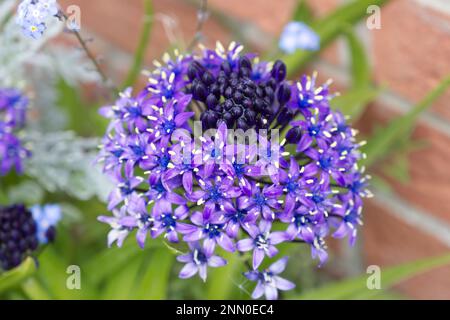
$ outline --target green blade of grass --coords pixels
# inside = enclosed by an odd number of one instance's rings
[[[376,164],[390,153],[398,142],[409,138],[415,126],[418,116],[433,104],[450,86],[450,77],[446,78],[418,104],[411,110],[408,113],[393,120],[386,126],[382,130],[378,130],[375,134],[368,138],[369,143],[363,147],[363,151],[367,154],[367,158],[362,163],[367,166],[370,166]]]
[[[367,279],[369,275],[365,275],[335,283],[307,292],[299,296],[293,297],[295,299],[309,300],[310,299],[368,299],[378,295],[400,282],[424,272],[426,272],[438,267],[444,266],[450,263],[450,254],[432,258],[428,258],[392,267],[381,269],[381,282],[382,288],[379,290],[369,290],[367,287]]]
[[[346,26],[355,24],[367,15],[367,8],[372,5],[382,6],[390,0],[356,0],[340,7],[327,16],[311,24],[311,26],[317,33],[321,40],[321,50],[317,51],[299,51],[291,55],[286,55],[281,58],[287,65],[288,72],[288,76],[295,75],[304,65],[315,57],[333,41],[340,35],[344,33]]]
[[[132,87],[136,82],[139,76],[144,60],[147,49],[150,41],[149,41],[153,24],[153,6],[151,0],[144,0],[145,14],[145,19],[143,25],[141,34],[138,46],[135,52],[133,63],[127,76],[122,86],[123,90],[128,87]]]
[[[31,258],[27,258],[21,265],[14,269],[6,272],[0,275],[0,293],[5,292],[5,291],[20,285],[24,280],[28,278],[35,273],[37,269],[35,261]]]

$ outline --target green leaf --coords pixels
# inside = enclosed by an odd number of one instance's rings
[[[153,22],[153,8],[151,0],[144,0],[145,14],[145,20],[142,29],[139,43],[135,53],[133,64],[129,72],[125,81],[122,86],[123,88],[132,87],[136,82],[139,76],[141,69],[150,40],[150,36],[152,28]]]
[[[313,16],[313,13],[311,8],[309,5],[307,0],[298,0],[297,6],[292,17],[292,20],[306,22],[304,23],[310,24],[312,20]]]
[[[397,266],[381,269],[381,282],[382,288],[379,290],[369,290],[367,287],[367,279],[369,275],[365,275],[331,284],[305,293],[293,299],[303,299],[301,300],[314,299],[367,299],[375,297],[400,282],[424,272],[446,265],[450,263],[450,255],[447,254],[443,256],[423,259],[413,262],[411,262]]]
[[[354,122],[363,112],[365,108],[362,106],[365,106],[376,98],[380,93],[382,89],[365,86],[367,87],[353,89],[340,96],[336,97],[330,101],[332,108],[339,110],[344,114],[350,116]]]
[[[47,289],[47,293],[54,299],[72,299],[91,298],[89,295],[91,292],[92,287],[89,282],[85,271],[81,265],[81,276],[82,290],[70,290],[67,286],[67,280],[70,275],[66,272],[70,264],[60,252],[58,252],[54,246],[48,246],[39,257],[40,262],[37,276],[42,286]]]
[[[58,95],[57,105],[65,110],[68,116],[69,122],[67,125],[71,130],[76,132],[81,136],[98,136],[103,135],[106,129],[108,121],[107,119],[100,116],[97,111],[99,106],[92,105],[83,100],[79,88],[72,86],[61,78],[57,83],[56,88]]]
[[[29,299],[36,300],[51,300],[52,298],[47,291],[36,278],[31,278],[27,280],[22,284],[22,289]]]
[[[237,279],[243,265],[241,259],[239,259],[239,255],[231,253],[226,252],[223,256],[227,261],[227,265],[219,268],[211,268],[208,270],[209,274],[208,277],[206,299],[211,300],[219,300],[230,299],[231,295],[233,294],[233,290],[239,290],[236,284]]]
[[[367,88],[371,83],[371,69],[367,54],[364,46],[351,28],[349,27],[346,31],[346,38],[348,45],[352,62],[351,65],[352,88],[358,89]]]
[[[33,258],[27,258],[21,265],[14,269],[0,274],[0,293],[4,292],[9,289],[19,286],[22,282],[36,272],[36,264]]]
[[[367,167],[377,163],[389,154],[395,146],[398,143],[410,136],[415,126],[416,121],[419,115],[433,104],[446,90],[450,85],[450,76],[441,82],[432,92],[428,94],[426,98],[418,104],[410,111],[404,115],[393,120],[386,126],[382,130],[378,130],[375,134],[368,138],[369,143],[363,147],[363,151],[367,154],[367,158],[363,162]]]
[[[406,153],[401,153],[396,156],[391,163],[386,164],[383,168],[383,172],[387,175],[401,182],[402,183],[406,183],[410,181],[409,168],[409,160]]]
[[[8,191],[9,202],[14,203],[23,203],[28,205],[32,205],[37,203],[41,203],[45,192],[41,186],[34,181],[26,180],[10,188]]]
[[[167,299],[168,287],[171,269],[174,261],[174,255],[165,248],[158,248],[152,252],[149,258],[151,262],[144,264],[145,268],[143,275],[139,278],[139,282],[135,292],[133,298],[141,300],[162,300]]]
[[[88,262],[85,266],[81,266],[83,270],[86,270],[86,275],[90,277],[91,281],[96,284],[101,282],[113,275],[126,265],[127,265],[128,261],[139,255],[142,255],[150,249],[162,245],[158,240],[148,242],[146,248],[143,250],[138,247],[134,239],[128,239],[124,244],[122,248],[112,247],[114,248],[108,248],[98,254]],[[99,265],[102,268],[99,270]]]
[[[311,26],[317,33],[321,40],[321,50],[317,51],[299,51],[291,55],[287,55],[281,58],[286,63],[288,71],[288,76],[295,75],[304,65],[315,57],[334,40],[340,35],[346,31],[346,26],[355,24],[367,15],[367,8],[371,5],[376,5],[381,6],[390,1],[388,0],[355,0],[345,5],[341,6],[329,15],[313,23]]]
[[[129,260],[121,269],[117,271],[112,275],[109,276],[104,290],[102,290],[102,299],[109,300],[119,300],[128,299],[132,296],[137,280],[138,276],[138,272],[145,258],[142,254],[141,256],[136,256]]]

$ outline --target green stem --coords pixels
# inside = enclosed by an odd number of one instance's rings
[[[145,14],[144,21],[138,46],[134,57],[134,61],[132,66],[123,84],[122,83],[122,88],[132,87],[136,82],[139,76],[140,72],[145,56],[146,51],[148,47],[153,23],[152,14],[153,16],[153,6],[151,0],[145,0],[144,6],[145,8]]]

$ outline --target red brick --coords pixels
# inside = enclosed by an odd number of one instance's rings
[[[225,13],[255,24],[264,31],[274,36],[278,36],[286,22],[291,18],[294,9],[297,2],[296,0],[283,0],[279,1],[267,0],[248,0],[244,1],[240,0],[229,0],[225,1],[221,0],[210,0],[209,3],[214,7]]]
[[[363,237],[365,257],[367,265],[379,265],[383,271],[383,267],[394,266],[403,263],[411,262],[422,258],[439,256],[449,252],[449,248],[433,237],[398,219],[390,214],[388,210],[374,201],[367,201],[364,213]],[[450,266],[445,266],[417,276],[411,279],[406,280],[396,287],[401,292],[414,299],[450,299]]]
[[[450,21],[450,16],[438,13],[430,9],[419,6],[416,2],[408,0],[398,0],[390,3],[382,10],[382,30],[372,31],[375,63],[375,75],[378,82],[388,84],[390,88],[402,95],[413,102],[419,101],[445,77],[449,75],[450,67],[449,55],[450,51],[449,31]],[[450,89],[447,94],[437,103],[433,110],[450,120],[450,109],[447,102],[450,97]]]
[[[75,4],[80,6],[82,11],[82,27],[83,27],[115,45],[119,48],[130,53],[134,52],[138,42],[142,24],[144,19],[143,0],[128,1],[124,0],[98,0],[94,1],[84,0],[64,0],[62,5],[71,4]],[[147,56],[149,61],[155,58],[159,58],[169,47],[170,43],[161,21],[161,17],[166,16],[175,21],[175,26],[173,32],[177,40],[183,40],[190,41],[195,31],[197,12],[196,8],[187,4],[183,1],[175,0],[157,0],[153,1],[154,9],[154,13],[156,21],[152,30],[151,41]],[[205,26],[204,31],[206,39],[206,44],[213,45],[217,39],[226,42],[230,41],[225,31],[214,20],[208,20]]]
[[[450,171],[447,169],[450,162],[450,138],[445,134],[435,129],[428,126],[420,121],[413,135],[413,139],[417,142],[426,142],[424,147],[409,154],[409,165],[410,181],[405,184],[388,177],[388,179],[397,193],[409,202],[416,206],[421,208],[450,223],[450,202],[448,198],[450,194]],[[367,129],[372,126],[396,117],[398,114],[387,107],[380,104],[374,104],[367,111],[360,123],[364,125],[363,129],[367,132]]]

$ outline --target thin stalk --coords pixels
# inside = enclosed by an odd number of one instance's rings
[[[149,44],[149,40],[152,28],[153,22],[152,16],[153,12],[152,0],[145,0],[145,16],[139,43],[134,57],[134,61],[129,73],[128,73],[127,77],[122,86],[122,88],[126,88],[134,85],[138,79],[142,65],[144,60],[145,54]]]
[[[193,38],[187,48],[188,52],[193,50],[194,48],[202,38],[202,30],[206,21],[208,17],[208,5],[207,0],[202,0],[201,3],[200,8],[198,12],[197,23],[196,30]]]
[[[93,53],[89,48],[86,42],[82,37],[79,31],[77,30],[70,30],[70,31],[75,37],[81,46],[81,47],[93,64],[97,72],[100,76],[104,84],[108,87],[113,91],[114,95],[117,95],[120,91],[113,85],[111,80],[110,80],[102,69],[94,54]],[[68,17],[62,12],[60,13],[65,22],[67,22],[68,21]]]

